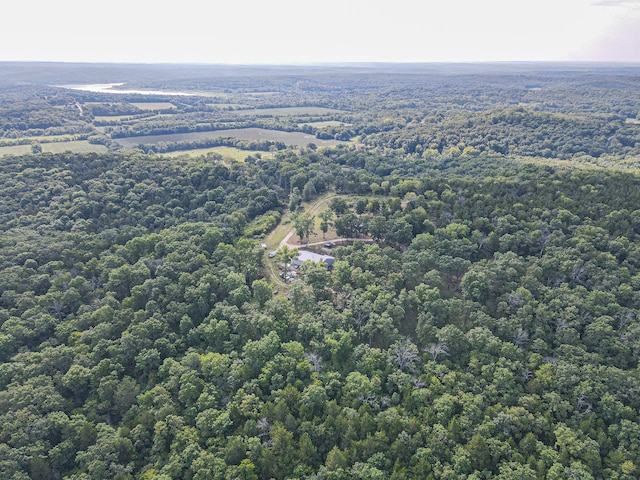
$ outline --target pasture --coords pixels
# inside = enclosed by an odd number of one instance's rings
[[[310,134],[299,132],[286,132],[282,131],[258,128],[243,128],[239,129],[232,129],[203,132],[198,132],[179,134],[171,134],[116,138],[114,140],[125,148],[135,148],[138,144],[151,145],[163,142],[170,142],[193,141],[218,138],[223,137],[230,137],[250,141],[267,141],[282,142],[287,145],[306,146],[310,143],[312,143],[319,147],[330,147],[345,143],[344,141],[332,140],[321,140]]]
[[[169,102],[130,102],[130,104],[142,110],[155,111],[159,110],[176,109],[175,105]]]
[[[91,152],[100,153],[105,153],[108,151],[107,147],[103,145],[91,144],[85,140],[81,140],[77,141],[42,143],[41,146],[43,152],[52,153],[61,153],[66,151],[70,151],[76,153],[87,153]],[[17,145],[11,146],[0,147],[0,156],[11,155],[22,155],[31,153],[31,145]]]
[[[88,152],[104,153],[108,151],[107,146],[96,144],[92,144],[85,140],[79,140],[81,141],[59,142],[43,144],[42,145],[43,152],[60,153],[67,151],[70,151],[76,153],[90,153]]]
[[[61,135],[53,135],[45,136],[47,135],[35,136],[27,136],[15,138],[6,138],[0,139],[0,147],[16,146],[23,143],[28,142],[28,147],[31,142],[42,142],[46,143],[57,142],[66,142],[75,140],[80,136],[76,134],[63,134]]]
[[[175,113],[159,113],[154,115],[152,114],[141,112],[140,114],[134,115],[124,115],[102,116],[94,116],[94,124],[107,125],[114,125],[132,122],[147,121],[152,119],[161,118],[166,118],[171,117],[175,115]]]

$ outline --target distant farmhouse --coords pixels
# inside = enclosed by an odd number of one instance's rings
[[[333,256],[319,254],[305,250],[301,250],[298,256],[292,259],[292,263],[294,267],[299,267],[303,262],[307,261],[311,261],[316,263],[321,262],[327,263],[328,268],[332,266],[335,260]]]

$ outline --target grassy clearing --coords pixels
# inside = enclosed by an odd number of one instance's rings
[[[293,225],[290,219],[289,211],[287,212],[277,227],[273,231],[266,235],[262,242],[266,244],[268,251],[273,251],[278,249],[281,243],[292,229]]]
[[[230,96],[230,95],[225,93],[219,92],[206,91],[194,90],[189,90],[185,92],[187,92],[191,95],[201,97],[205,97],[217,99],[220,98],[226,98]]]
[[[112,116],[96,116],[94,117],[94,121],[101,122],[119,122],[133,120],[140,118],[133,115],[114,115]]]
[[[266,253],[278,250],[282,242],[291,234],[287,243],[294,243],[298,242],[298,238],[295,233],[291,219],[291,212],[287,210],[284,214],[278,226],[265,237],[261,242],[267,246]],[[341,196],[347,198],[352,198],[347,195],[338,195],[331,192],[323,195],[312,202],[303,202],[301,206],[300,212],[308,212],[316,216],[315,225],[316,234],[309,237],[310,243],[325,241],[322,237],[322,233],[319,227],[321,221],[318,214],[327,209],[330,201],[337,196]],[[284,283],[278,276],[277,262],[277,258],[270,258],[266,258],[265,272],[285,297],[288,292],[291,284]],[[338,238],[335,230],[332,226],[326,234],[326,242],[327,241]]]
[[[305,126],[310,126],[318,128],[321,128],[337,126],[351,126],[352,124],[342,122],[338,121],[318,121],[316,122],[310,122],[298,123],[299,128],[300,127]]]
[[[80,141],[60,142],[55,143],[43,144],[42,145],[43,152],[60,153],[67,151],[70,151],[76,153],[90,153],[88,152],[105,153],[108,151],[107,147],[103,145],[92,144],[85,140]]]
[[[272,158],[273,154],[269,152],[263,152],[237,149],[232,147],[221,146],[216,147],[188,150],[183,150],[159,154],[162,156],[172,158],[178,157],[184,155],[195,157],[209,154],[210,153],[217,153],[223,156],[223,157],[232,159],[236,161],[244,161],[248,155],[260,155],[264,159]]]
[[[66,151],[70,151],[76,153],[90,153],[88,152],[105,153],[108,151],[107,146],[91,144],[85,140],[81,140],[79,141],[75,141],[48,143],[43,143],[41,144],[43,152],[52,153],[61,153]],[[31,153],[31,145],[18,145],[16,146],[0,147],[0,156],[9,155],[23,155]]]
[[[94,122],[103,122],[109,124],[123,124],[131,122],[135,122],[146,121],[154,119],[167,117],[171,117],[177,115],[174,113],[163,113],[149,116],[145,116],[146,114],[141,112],[140,114],[136,115],[125,115],[103,116],[94,116]]]
[[[284,107],[280,108],[267,108],[259,109],[243,110],[236,112],[240,115],[274,116],[290,116],[313,115],[327,115],[331,114],[344,113],[343,111],[321,107]]]
[[[342,141],[334,140],[321,140],[312,135],[300,132],[287,132],[258,128],[242,128],[240,129],[232,129],[203,132],[198,132],[179,134],[154,135],[122,138],[113,139],[125,148],[134,148],[139,144],[150,145],[162,142],[169,142],[192,141],[225,137],[230,137],[250,141],[278,141],[290,146],[294,145],[306,147],[310,142],[319,147],[329,147],[347,143]]]
[[[65,134],[61,135],[41,136],[29,136],[21,137],[13,139],[4,139],[0,140],[0,147],[5,147],[14,146],[19,143],[24,141],[33,142],[45,143],[58,142],[64,142],[73,141],[77,139],[79,135],[71,134]]]
[[[0,156],[11,155],[22,155],[26,154],[31,153],[31,145],[17,145],[15,146],[8,146],[0,147]]]
[[[284,214],[278,226],[264,238],[263,243],[267,244],[267,251],[278,250],[280,244],[293,229],[293,224],[291,221],[291,212],[287,210]],[[326,210],[331,199],[337,196],[335,193],[326,193],[312,202],[303,202],[301,206],[300,212],[308,212],[316,216],[315,227],[318,234],[310,236],[310,242],[322,240],[322,233],[319,228],[320,220],[317,216],[321,211]],[[332,231],[327,232],[327,239],[330,239]],[[297,237],[294,232],[295,237],[294,241],[297,241]],[[319,236],[318,240],[311,240]],[[335,238],[335,230],[332,237]]]
[[[177,108],[172,103],[168,102],[137,102],[135,103],[131,102],[130,104],[142,110],[149,110],[153,111],[158,110],[173,109]]]

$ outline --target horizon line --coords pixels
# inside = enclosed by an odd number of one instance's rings
[[[116,61],[87,61],[75,60],[71,61],[53,60],[0,60],[0,64],[43,64],[66,65],[119,65],[142,66],[232,66],[236,67],[245,66],[256,66],[265,67],[282,66],[293,67],[302,66],[306,67],[313,66],[340,66],[363,65],[485,65],[526,64],[530,65],[543,64],[561,65],[565,64],[580,65],[613,65],[640,66],[640,61],[630,60],[471,60],[465,61],[461,60],[451,61],[390,61],[386,60],[374,61],[329,61],[307,62],[185,62],[170,62]]]

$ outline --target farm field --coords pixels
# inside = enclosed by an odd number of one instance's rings
[[[272,116],[288,116],[311,115],[327,115],[340,113],[344,113],[343,111],[321,107],[282,107],[280,108],[263,108],[247,110],[242,110],[237,112],[238,114],[243,115]]]
[[[136,114],[118,115],[102,115],[94,117],[94,122],[108,122],[115,123],[119,122],[138,121],[143,118],[146,120],[161,118],[171,117],[175,115],[175,113],[159,113],[155,115],[149,115],[149,113],[153,111],[149,110],[146,112],[141,112]]]
[[[16,145],[14,146],[8,146],[0,147],[0,157],[8,155],[23,155],[31,153],[31,145]]]
[[[149,110],[154,111],[156,110],[175,109],[175,105],[169,102],[133,102],[130,104],[142,110]]]
[[[27,136],[15,138],[4,138],[0,139],[0,147],[14,146],[25,141],[32,142],[52,143],[53,142],[67,142],[76,140],[80,135],[68,134],[64,134],[62,135],[52,135],[48,136],[44,135],[38,136]]]
[[[85,140],[78,140],[80,141],[59,142],[45,143],[41,144],[43,152],[52,153],[60,153],[68,151],[75,153],[90,153],[88,152],[105,153],[109,150],[103,145],[92,144]],[[0,156],[11,155],[22,155],[31,153],[31,145],[18,145],[14,146],[10,146],[0,147]]]
[[[59,142],[44,144],[42,144],[43,152],[60,153],[67,151],[70,151],[76,153],[87,153],[91,152],[104,153],[108,151],[107,146],[96,144],[92,144],[85,140],[79,140],[81,141]]]
[[[346,143],[346,142],[335,140],[325,140],[317,139],[315,136],[299,132],[287,132],[258,128],[245,128],[241,129],[235,129],[221,130],[206,132],[198,132],[179,134],[154,135],[122,138],[113,139],[125,148],[133,148],[138,145],[142,144],[146,145],[164,142],[197,141],[210,138],[231,137],[243,140],[254,141],[263,141],[267,140],[271,141],[282,142],[289,146],[294,145],[301,146],[305,146],[312,143],[320,147],[329,147]]]

